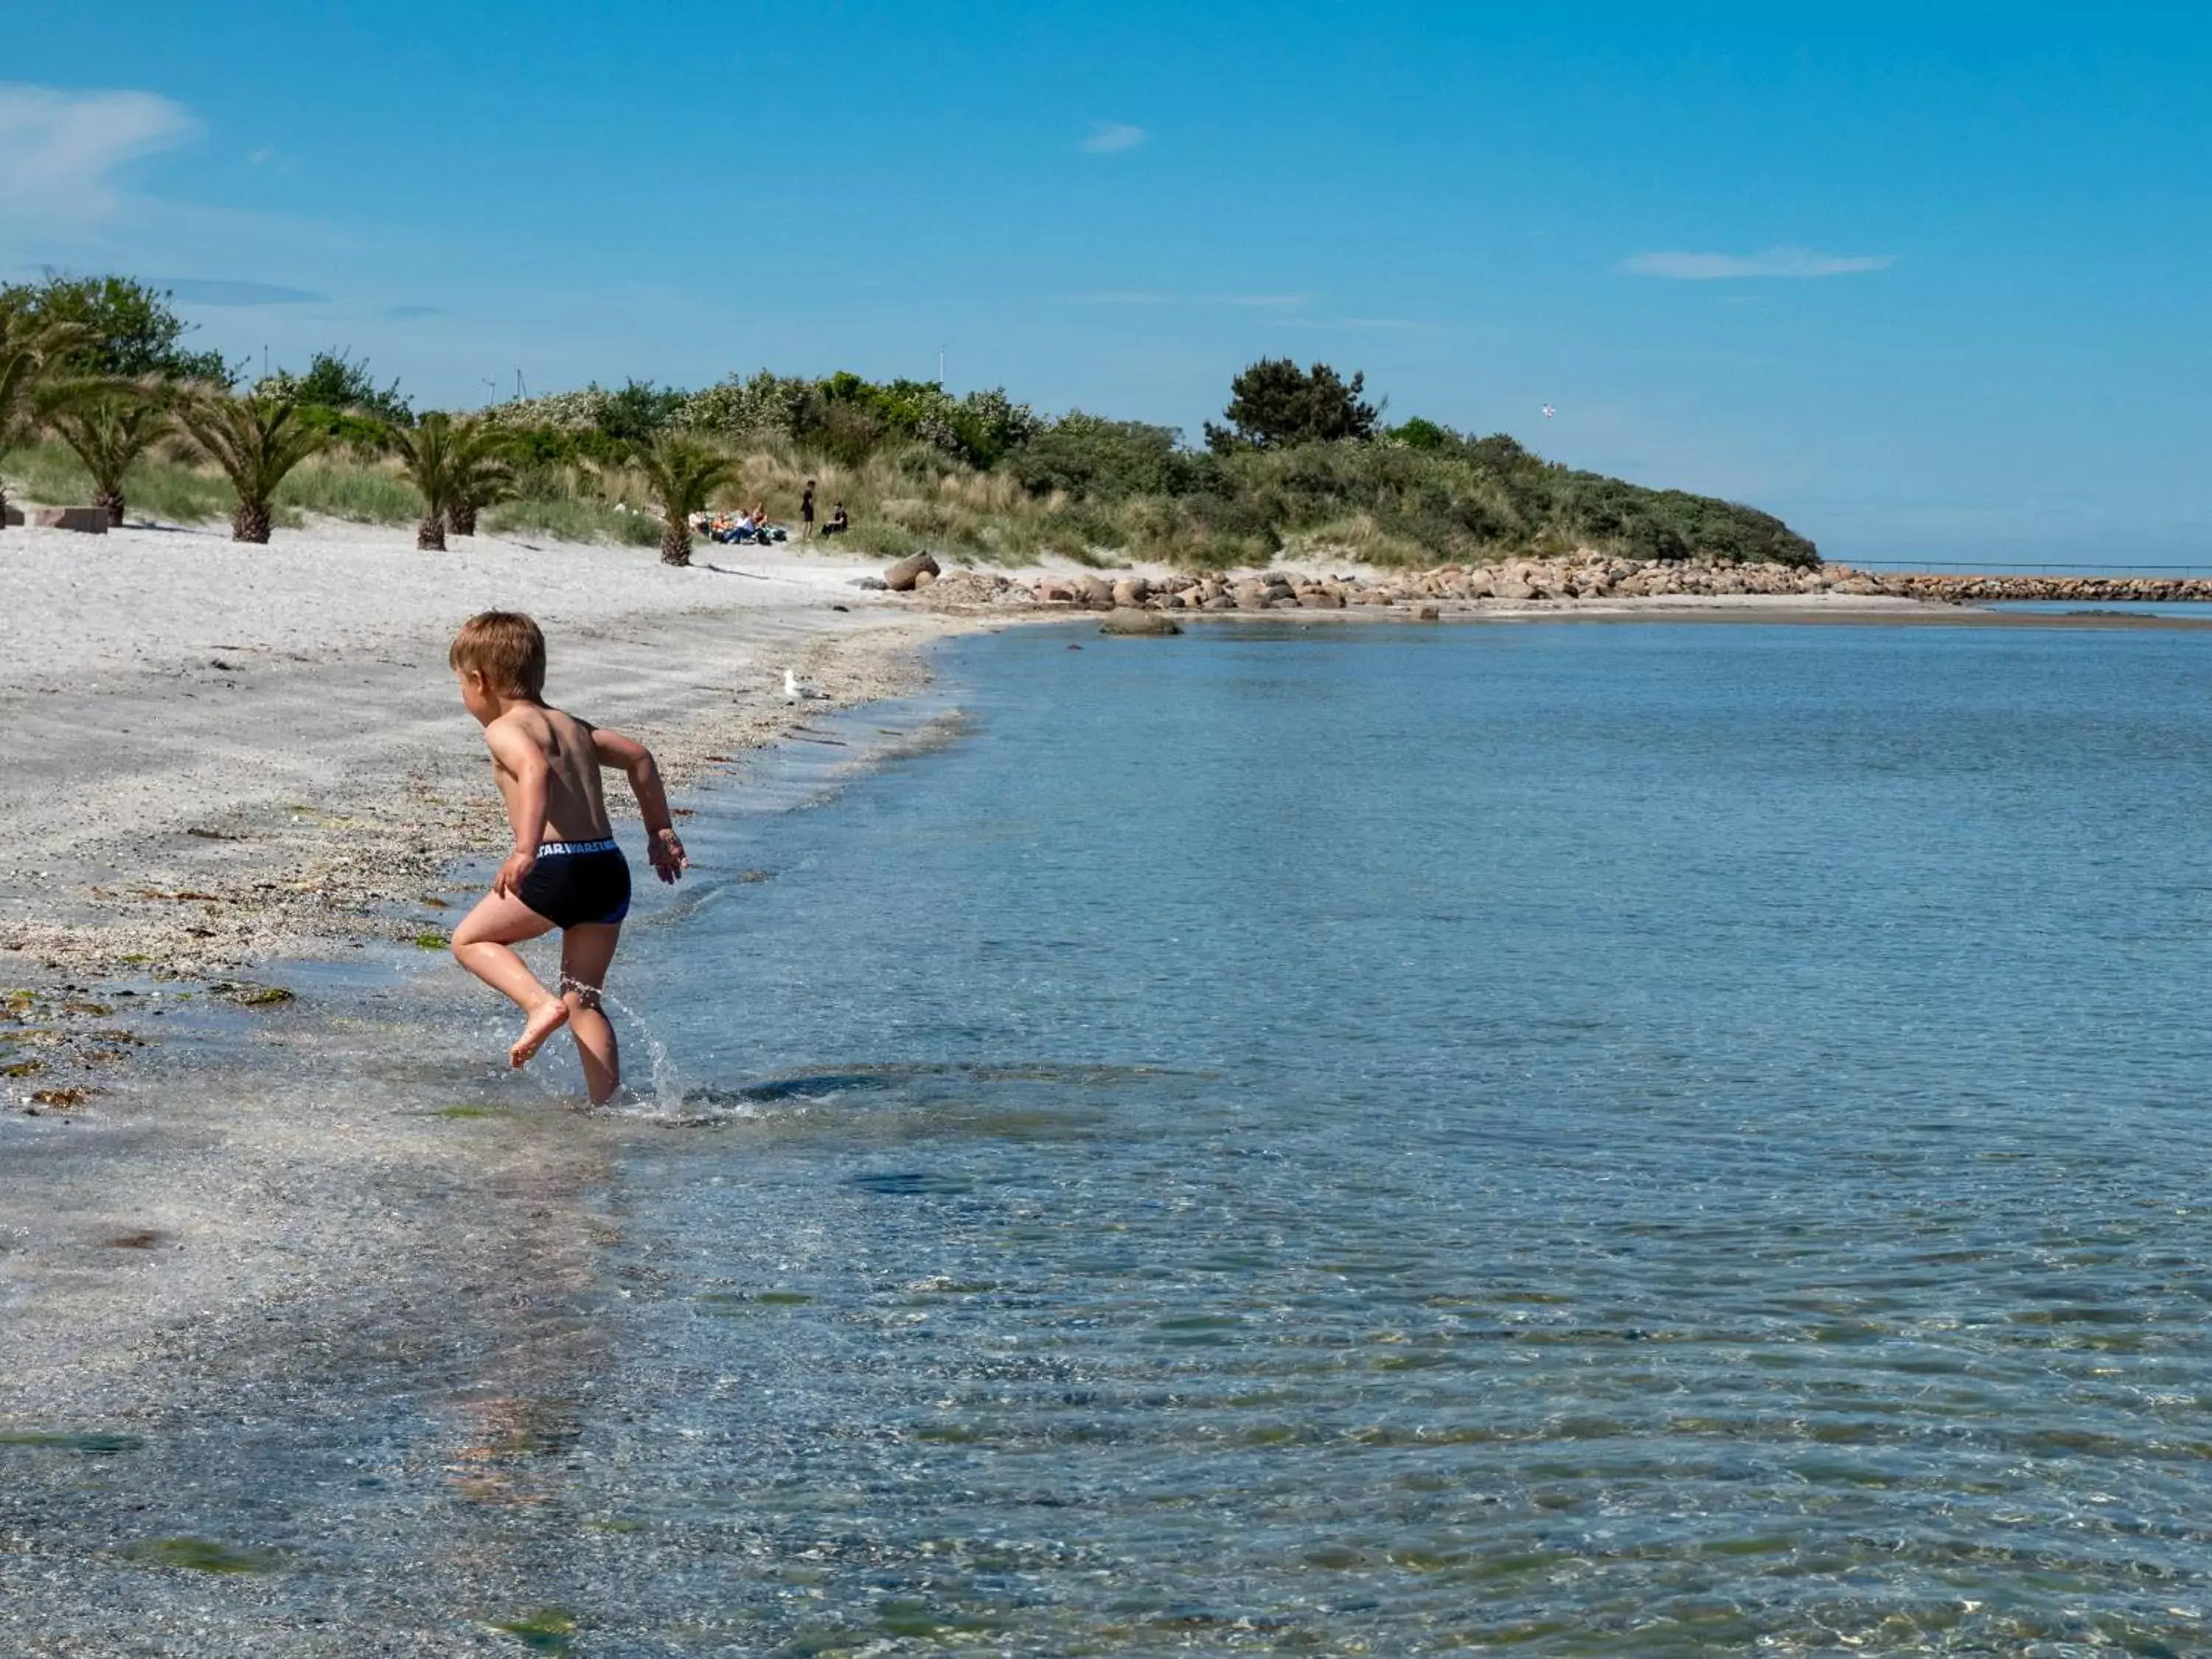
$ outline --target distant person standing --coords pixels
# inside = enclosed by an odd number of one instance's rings
[[[814,531],[816,479],[809,478],[806,482],[800,505],[801,531],[802,540],[811,538]]]

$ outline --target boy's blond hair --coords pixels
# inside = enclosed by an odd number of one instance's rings
[[[461,627],[449,650],[449,665],[456,671],[480,672],[489,687],[502,696],[541,697],[546,672],[546,648],[543,634],[533,618],[520,613],[489,610],[471,617]]]

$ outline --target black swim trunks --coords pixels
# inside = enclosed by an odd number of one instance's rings
[[[587,923],[617,923],[624,919],[629,908],[631,884],[628,862],[615,840],[545,842],[538,848],[536,861],[515,892],[529,908],[564,929]]]

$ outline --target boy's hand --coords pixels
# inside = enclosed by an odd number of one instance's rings
[[[534,850],[517,849],[509,855],[495,874],[492,885],[493,892],[499,896],[519,891],[520,886],[534,866],[537,855]]]
[[[674,884],[688,866],[688,858],[680,841],[672,828],[654,832],[648,839],[648,858],[656,873],[664,884]]]

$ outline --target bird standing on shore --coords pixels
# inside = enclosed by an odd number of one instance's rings
[[[802,684],[793,671],[787,668],[784,672],[784,694],[787,702],[822,699],[825,694],[811,686]]]

